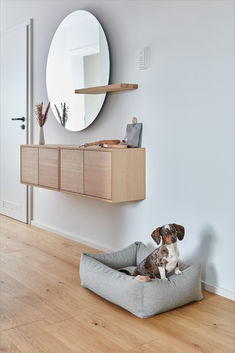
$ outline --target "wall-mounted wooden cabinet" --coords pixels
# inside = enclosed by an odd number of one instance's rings
[[[36,145],[21,145],[21,183],[37,186],[94,198],[109,202],[124,202],[145,199],[145,149],[141,148],[131,149],[81,148],[76,146],[56,145],[46,145],[42,146]]]

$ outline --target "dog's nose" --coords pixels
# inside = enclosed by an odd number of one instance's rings
[[[176,240],[176,237],[171,237],[172,242],[176,242],[177,238]]]

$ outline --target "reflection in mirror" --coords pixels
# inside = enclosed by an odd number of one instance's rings
[[[61,102],[61,109],[62,111],[60,112],[56,104],[54,104],[55,110],[56,108],[57,115],[59,118],[60,122],[63,127],[65,127],[66,123],[67,123],[68,115],[68,106],[67,108],[66,103],[62,104]]]
[[[65,18],[59,26],[53,38],[48,55],[47,66],[47,87],[48,97],[51,104],[52,110],[57,120],[67,129],[73,131],[79,131],[84,129],[90,125],[97,116],[102,107],[106,94],[74,94],[76,89],[107,85],[109,81],[110,66],[108,44],[103,30],[97,19],[90,13],[86,11],[80,10],[72,13]],[[66,109],[66,116],[63,120],[63,109]]]

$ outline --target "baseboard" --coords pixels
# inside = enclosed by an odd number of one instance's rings
[[[59,235],[65,238],[67,238],[88,246],[105,252],[109,252],[117,250],[118,249],[115,249],[107,248],[96,242],[91,241],[87,241],[85,238],[72,233],[64,232],[56,228],[43,224],[40,223],[36,221],[31,221],[31,224],[36,227],[46,230]],[[227,298],[231,300],[235,301],[235,292],[222,288],[209,284],[205,282],[202,282],[202,288],[208,291],[219,295]]]
[[[235,292],[229,290],[216,286],[209,284],[205,282],[202,282],[202,288],[208,291],[224,297],[233,301],[235,301]]]
[[[45,230],[56,234],[61,236],[65,238],[67,238],[80,243],[99,250],[106,252],[111,252],[116,250],[114,249],[104,247],[98,243],[92,241],[88,241],[83,237],[79,236],[76,234],[72,233],[64,232],[56,228],[43,224],[40,223],[36,221],[32,220],[31,223],[31,225]]]

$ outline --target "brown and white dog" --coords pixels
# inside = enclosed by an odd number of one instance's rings
[[[137,267],[134,273],[135,279],[141,281],[148,281],[154,278],[159,277],[163,280],[167,280],[166,273],[173,272],[178,275],[182,273],[179,269],[178,259],[179,257],[179,252],[177,246],[177,239],[182,240],[184,236],[185,231],[183,226],[175,224],[167,224],[153,231],[151,235],[154,241],[159,245],[162,238],[162,245],[155,250],[140,263]]]

